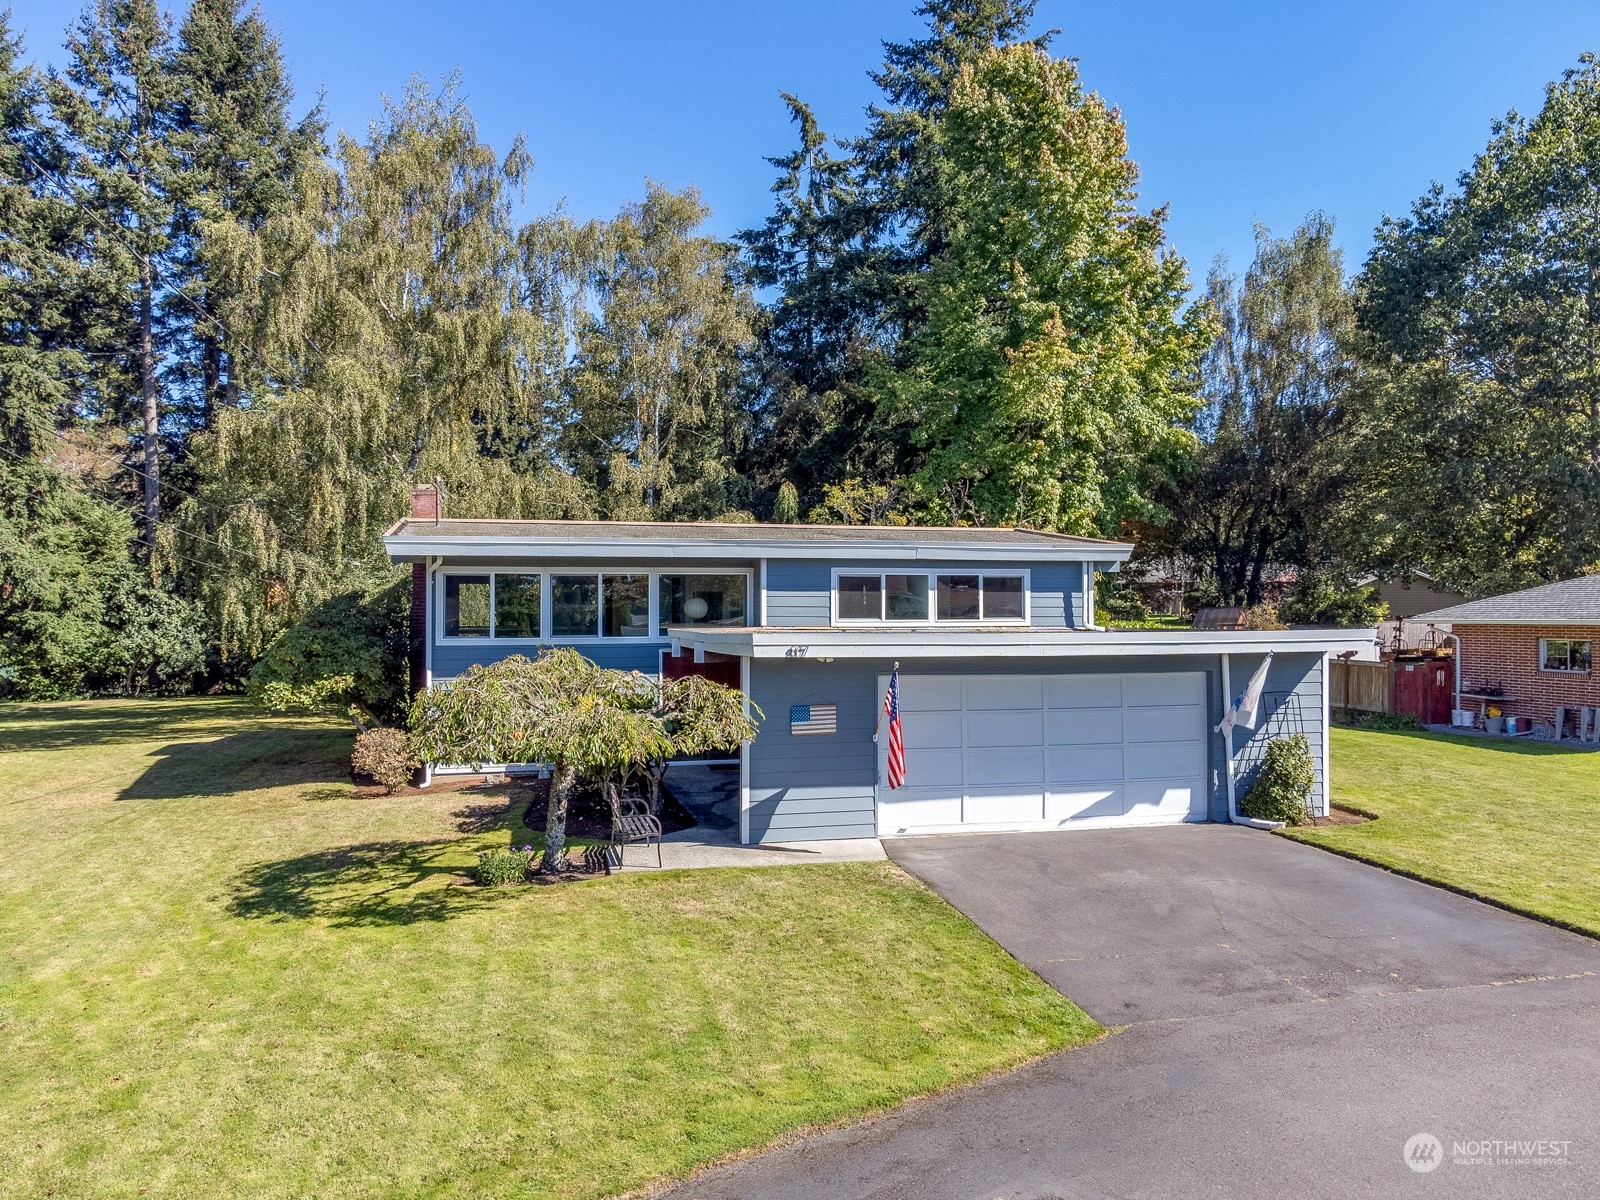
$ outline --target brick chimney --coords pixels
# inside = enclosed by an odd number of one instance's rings
[[[436,483],[417,485],[413,487],[411,497],[411,518],[417,520],[430,520],[436,523],[442,519],[442,488]]]
[[[426,641],[428,634],[428,570],[423,562],[412,563],[412,586],[408,656],[410,694],[414,697],[426,688],[427,682],[427,662]],[[439,522],[443,517],[443,481],[436,478],[433,483],[414,485],[411,495],[411,520]]]

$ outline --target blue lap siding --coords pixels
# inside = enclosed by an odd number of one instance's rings
[[[751,663],[751,696],[767,717],[749,752],[749,837],[753,843],[874,837],[877,754],[873,736],[880,707],[879,679],[893,668],[890,660],[808,661],[757,660]],[[1057,659],[923,659],[901,666],[902,675],[1084,674],[1201,671],[1207,676],[1208,722],[1214,726],[1224,712],[1219,658],[1202,655]],[[1276,703],[1282,694],[1298,697],[1301,726],[1308,737],[1317,769],[1316,806],[1325,812],[1326,778],[1323,756],[1322,655],[1314,653],[1277,654],[1267,677],[1266,692]],[[837,734],[796,737],[789,732],[788,713],[791,704],[832,702],[839,708]],[[1209,743],[1208,813],[1213,820],[1228,820],[1223,738],[1215,733]],[[1282,720],[1235,732],[1235,761],[1246,759],[1251,741],[1262,741],[1280,731]],[[1262,659],[1258,654],[1230,658],[1230,682],[1235,692],[1241,691]]]

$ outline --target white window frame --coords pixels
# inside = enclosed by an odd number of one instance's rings
[[[1564,638],[1540,638],[1538,646],[1538,668],[1541,673],[1564,675],[1587,675],[1592,673],[1593,640],[1586,638],[1562,637]],[[1547,658],[1547,645],[1552,642],[1568,644],[1569,648],[1567,659],[1571,662],[1571,645],[1584,644],[1589,646],[1591,667],[1581,669],[1569,666],[1564,668],[1554,668],[1546,666]]]
[[[918,569],[893,564],[886,566],[834,567],[832,573],[830,587],[830,624],[842,626],[877,626],[918,628],[967,626],[974,624],[999,627],[1023,627],[1031,624],[1031,571],[1027,568],[944,567],[935,569]],[[839,581],[842,576],[879,576],[880,596],[887,596],[883,578],[890,575],[925,575],[928,581],[928,617],[920,620],[893,620],[885,618],[840,618],[839,613]],[[952,575],[975,575],[980,577],[980,595],[983,579],[987,577],[1020,578],[1022,582],[1023,614],[1021,618],[979,618],[975,620],[940,620],[937,616],[937,577]]]
[[[594,568],[491,566],[462,566],[440,567],[436,572],[432,594],[436,646],[619,645],[664,645],[671,639],[656,632],[659,626],[659,577],[665,575],[740,575],[746,582],[746,613],[749,618],[753,601],[753,570],[729,567],[654,569],[629,568],[623,565]],[[553,576],[604,576],[609,575],[640,575],[648,577],[649,621],[645,637],[606,636],[601,634],[556,637],[552,633],[551,580]],[[540,577],[540,632],[538,637],[479,637],[446,635],[444,619],[445,578],[452,576],[490,576],[489,615],[493,631],[495,612],[495,575],[515,575],[535,575]]]

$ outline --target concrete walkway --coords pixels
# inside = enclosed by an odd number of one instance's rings
[[[893,860],[922,877],[1030,967],[1118,1031],[1104,1041],[707,1174],[667,1194],[702,1200],[1050,1200],[1210,1196],[1249,1200],[1445,1197],[1594,1197],[1600,1188],[1600,944],[1272,835],[1230,827],[1192,826],[1164,829],[903,839],[888,843]],[[1409,1166],[1403,1150],[1416,1135],[1432,1135],[1440,1147],[1430,1171]],[[1544,1140],[1543,1148],[1495,1145]]]
[[[778,844],[740,845],[738,821],[739,785],[737,769],[696,765],[674,765],[667,770],[666,784],[671,794],[700,822],[696,827],[665,835],[661,847],[661,864],[664,869],[752,866],[777,866],[856,861],[882,861],[887,857],[880,842],[875,839],[794,842]],[[624,851],[624,871],[653,871],[658,869],[654,846],[632,845]]]

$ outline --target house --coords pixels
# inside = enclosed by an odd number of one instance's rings
[[[1379,623],[1378,645],[1386,652],[1398,653],[1415,648],[1430,648],[1440,640],[1440,631],[1417,618],[1421,614],[1463,603],[1467,596],[1440,587],[1432,577],[1420,571],[1413,571],[1407,576],[1383,578],[1374,575],[1358,580],[1356,586],[1374,588],[1388,609],[1387,618]],[[1381,655],[1375,654],[1368,656],[1375,660]]]
[[[1132,551],[1131,544],[1017,529],[444,519],[431,490],[384,537],[392,559],[413,564],[416,679],[426,686],[446,682],[469,666],[552,644],[572,644],[600,665],[668,676],[702,672],[738,684],[766,715],[758,736],[740,751],[740,835],[744,842],[779,842],[963,831],[1068,829],[1229,819],[1230,773],[1220,723],[1224,696],[1241,690],[1265,655],[1273,655],[1257,730],[1235,730],[1234,777],[1246,772],[1276,732],[1306,732],[1317,764],[1316,807],[1327,811],[1327,657],[1372,640],[1373,630],[1214,631],[1106,630],[1095,625],[1095,573],[1116,570]],[[875,739],[888,679],[898,663],[908,777],[897,791],[884,785],[887,738]]]
[[[1415,620],[1448,627],[1459,641],[1457,709],[1479,707],[1490,701],[1505,713],[1536,724],[1555,726],[1558,708],[1566,709],[1564,733],[1578,732],[1578,709],[1600,706],[1600,687],[1592,668],[1592,643],[1600,626],[1600,576],[1585,576],[1499,596],[1458,604],[1417,615]]]

